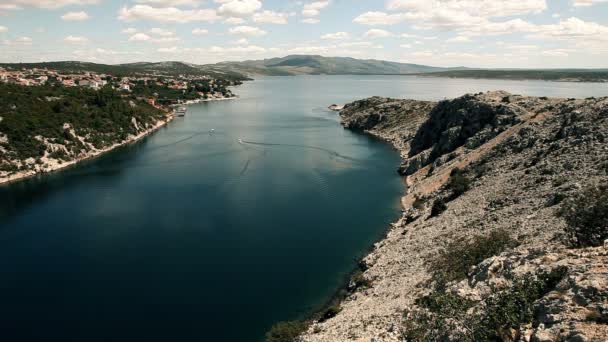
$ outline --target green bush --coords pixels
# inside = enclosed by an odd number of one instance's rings
[[[447,206],[444,200],[440,198],[439,198],[434,201],[434,202],[432,206],[431,211],[430,217],[434,217],[438,216],[446,210],[447,210]]]
[[[566,230],[567,242],[573,247],[578,247],[599,246],[603,244],[604,240],[608,239],[608,184],[588,188],[583,190],[568,200],[564,202],[558,214],[565,219],[567,225]]]
[[[447,184],[447,189],[451,190],[452,193],[450,197],[450,200],[456,199],[470,189],[471,181],[467,177],[463,175],[461,169],[456,168],[451,171],[450,178]]]
[[[301,321],[286,321],[284,322],[280,322],[274,325],[266,334],[265,342],[295,342],[299,339],[297,338],[308,329],[308,323]]]
[[[338,304],[334,305],[332,305],[328,307],[321,312],[321,315],[318,321],[323,322],[328,320],[336,316],[341,310]]]
[[[568,268],[560,267],[547,273],[541,273],[537,276],[529,274],[513,279],[512,285],[503,290],[495,290],[479,302],[467,300],[455,294],[445,292],[441,289],[436,290],[432,293],[416,300],[417,308],[405,312],[402,330],[402,337],[408,341],[501,341],[510,340],[509,331],[533,322],[535,310],[535,303],[549,292],[553,290],[566,274]]]
[[[456,241],[452,242],[441,252],[437,258],[431,261],[429,270],[433,273],[433,277],[436,282],[440,284],[444,284],[451,281],[456,281],[466,278],[471,267],[476,265],[488,258],[499,254],[507,249],[516,247],[518,244],[505,230],[496,230],[485,236],[477,236],[469,241]]]

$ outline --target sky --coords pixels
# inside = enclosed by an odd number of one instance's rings
[[[386,60],[437,66],[457,66],[495,68],[608,68],[608,0],[329,0],[307,1],[285,0],[0,0],[0,62],[29,62],[74,60],[113,64],[143,61],[181,61],[199,64],[278,57],[294,54],[309,54]]]

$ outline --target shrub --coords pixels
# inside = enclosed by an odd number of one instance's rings
[[[467,177],[463,175],[461,169],[456,168],[451,171],[450,178],[447,185],[447,188],[452,191],[450,198],[452,200],[457,198],[463,194],[470,189],[471,181]]]
[[[425,203],[426,205],[426,200],[424,197],[420,197],[417,195],[416,194],[415,199],[412,205],[414,209],[420,210],[424,209]]]
[[[518,244],[505,230],[496,230],[485,236],[477,236],[469,241],[456,241],[452,242],[441,252],[437,258],[430,263],[430,270],[433,274],[434,280],[439,284],[444,284],[451,281],[460,280],[466,278],[471,267],[476,265],[488,258],[499,254],[507,249],[516,247]]]
[[[363,288],[367,288],[371,286],[371,281],[364,277],[363,272],[364,271],[358,270],[353,275],[349,284],[349,290],[354,292],[358,289]]]
[[[514,279],[511,286],[501,291],[495,290],[480,302],[474,302],[463,298],[457,295],[438,290],[415,301],[419,308],[405,312],[402,330],[402,337],[409,341],[501,341],[510,340],[507,332],[511,329],[517,329],[526,324],[532,323],[535,311],[535,302],[554,289],[567,272],[567,268],[561,267],[547,273],[543,272],[536,276],[529,274]]]
[[[308,326],[307,322],[299,321],[287,321],[283,322],[280,322],[274,325],[266,334],[265,342],[296,342],[298,338],[301,334],[307,330]]]
[[[430,217],[434,217],[438,216],[446,210],[447,210],[447,206],[444,201],[443,199],[439,198],[434,201],[434,202],[432,206],[431,213]]]
[[[565,219],[567,225],[566,229],[567,243],[573,247],[578,247],[599,246],[603,244],[604,240],[608,239],[608,184],[588,188],[583,190],[568,200],[564,202],[558,214]]]
[[[552,196],[547,203],[547,207],[549,207],[557,205],[561,203],[565,198],[566,200],[566,195],[558,192],[552,195]]]
[[[323,322],[328,320],[336,316],[341,310],[338,304],[327,307],[322,313],[318,321],[319,322]]]

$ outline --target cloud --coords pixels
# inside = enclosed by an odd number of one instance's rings
[[[573,0],[573,6],[576,7],[586,7],[594,5],[600,3],[608,2],[608,0]]]
[[[316,2],[304,3],[302,11],[302,15],[309,17],[319,16],[321,10],[329,6],[330,1],[314,1]]]
[[[465,36],[456,36],[458,37],[451,38],[447,40],[446,41],[446,42],[451,43],[455,43],[470,42],[471,40],[469,37]]]
[[[124,29],[120,32],[127,34],[133,34],[137,32],[137,29],[132,27]]]
[[[4,26],[0,26],[0,33],[8,32],[8,28]]]
[[[319,19],[313,18],[308,18],[301,20],[302,23],[309,24],[317,24],[321,21]]]
[[[383,38],[390,37],[394,36],[394,34],[388,31],[380,29],[369,29],[364,35],[365,38]]]
[[[22,45],[27,46],[32,45],[33,40],[29,37],[24,36],[13,40],[6,40],[3,42],[7,45]]]
[[[129,41],[140,41],[138,42],[144,41],[148,41],[152,39],[150,36],[144,33],[136,33],[129,38]]]
[[[88,38],[81,36],[74,36],[70,35],[64,38],[64,42],[74,44],[85,44],[89,42]]]
[[[136,33],[129,38],[128,40],[132,42],[145,42],[163,44],[169,43],[173,43],[182,40],[179,38],[173,36],[173,32],[157,28],[154,28],[148,31],[151,34],[141,33]]]
[[[142,4],[147,4],[164,7],[187,6],[193,7],[197,7],[200,5],[201,1],[197,0],[134,0],[134,2]]]
[[[415,13],[422,13],[429,14],[433,12],[440,12],[465,13],[470,16],[489,17],[502,17],[543,12],[547,7],[546,0],[516,0],[512,1],[496,0],[393,0],[388,0],[386,7],[390,10],[403,10]]]
[[[160,28],[153,28],[148,31],[151,34],[159,36],[166,37],[173,36],[175,33],[172,31],[167,30]]]
[[[62,16],[61,17],[62,20],[67,21],[85,21],[89,19],[90,19],[90,17],[86,12],[82,11],[78,12],[68,12]]]
[[[332,33],[323,35],[322,34],[321,39],[330,40],[337,40],[346,39],[350,38],[350,34],[346,32],[335,32],[337,33]]]
[[[247,39],[243,38],[242,38],[240,39],[239,39],[235,41],[231,42],[232,44],[239,45],[245,45],[249,44],[249,41]]]
[[[2,0],[2,4],[0,4],[0,9],[9,10],[14,10],[21,9],[25,7],[33,7],[45,9],[55,9],[71,5],[85,5],[96,4],[101,2],[101,0]]]
[[[223,21],[225,24],[236,25],[242,24],[246,22],[247,21],[242,18],[234,17],[231,17],[227,18]]]
[[[206,29],[197,28],[193,30],[192,29],[192,34],[195,35],[205,35],[209,33],[210,32]]]
[[[238,26],[230,29],[229,32],[230,34],[248,36],[253,37],[258,36],[262,36],[267,34],[267,32],[259,28],[250,26]]]
[[[261,23],[282,24],[287,24],[288,20],[289,14],[285,13],[280,13],[272,11],[265,10],[265,11],[253,14],[253,21],[257,23]]]
[[[214,9],[209,9],[182,10],[174,7],[162,8],[157,8],[145,5],[136,5],[130,8],[124,6],[119,12],[118,20],[130,22],[140,20],[145,20],[169,23],[209,22],[214,22],[220,20],[221,18]]]
[[[398,23],[404,20],[403,16],[400,14],[389,14],[382,12],[367,12],[360,15],[353,20],[353,22],[364,25],[374,26],[387,25],[393,25]]]
[[[251,15],[260,9],[261,9],[262,5],[261,1],[257,0],[217,0],[215,1],[222,4],[217,11],[223,15],[238,17],[248,16]]]

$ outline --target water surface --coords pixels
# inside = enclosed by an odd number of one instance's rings
[[[502,89],[521,94],[575,97],[608,95],[606,85],[596,84],[441,79],[391,76],[319,76],[309,77],[264,78],[235,89],[242,99],[193,105],[185,118],[180,118],[143,141],[65,171],[0,187],[0,339],[14,340],[106,341],[110,340],[185,341],[260,341],[272,322],[302,317],[324,303],[343,281],[355,262],[399,214],[399,199],[404,187],[395,171],[400,159],[397,153],[382,142],[341,129],[336,114],[323,109],[328,105],[374,95],[434,100],[458,96],[468,92]]]

